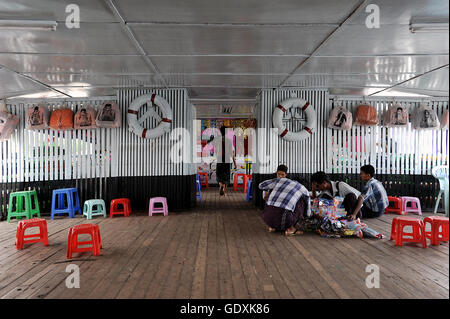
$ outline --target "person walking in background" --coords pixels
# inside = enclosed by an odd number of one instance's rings
[[[231,165],[230,158],[225,154],[232,154],[231,158],[233,162],[235,170],[237,167],[234,152],[226,149],[230,144],[232,148],[232,143],[226,143],[226,137],[225,126],[221,126],[220,130],[221,134],[221,141],[222,145],[220,154],[217,154],[217,161],[216,172],[217,180],[219,184],[219,192],[220,196],[225,196],[226,194],[227,187],[230,183]]]

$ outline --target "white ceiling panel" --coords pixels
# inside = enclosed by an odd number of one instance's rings
[[[449,55],[441,55],[439,56],[402,56],[358,57],[315,57],[308,60],[297,72],[297,74],[380,74],[423,73],[435,68],[449,63]]]
[[[449,92],[449,68],[447,67],[429,73],[417,78],[400,85],[395,88],[404,88],[424,90],[433,90],[440,91]]]
[[[152,56],[151,59],[157,65],[160,72],[165,73],[228,73],[235,74],[239,73],[274,74],[287,74],[293,70],[306,57],[292,56],[282,57],[276,56],[190,56]]]
[[[106,74],[148,73],[152,73],[144,62],[142,57],[138,56],[90,56],[64,55],[44,55],[22,54],[0,54],[0,65],[3,65],[18,72],[31,72],[48,73],[59,72],[76,73]]]
[[[169,86],[184,86],[188,87],[192,86],[197,87],[238,87],[259,88],[276,87],[285,76],[269,75],[209,75],[187,74],[171,74],[169,75],[164,75],[164,77]]]
[[[428,54],[449,54],[449,38],[448,33],[411,33],[408,25],[381,25],[380,29],[369,29],[364,26],[356,25],[344,25],[341,30],[337,32],[333,38],[320,49],[318,55],[324,56],[350,56],[373,55]]]
[[[327,26],[306,27],[294,26],[261,26],[255,27],[229,26],[225,27],[205,26],[148,25],[132,25],[132,29],[148,54],[153,55],[168,55],[176,53],[181,55],[202,54],[256,54],[261,55],[309,54],[334,28]]]
[[[89,97],[110,96],[115,96],[118,94],[117,93],[116,89],[112,88],[97,88],[95,87],[87,88],[65,87],[60,87],[57,89],[73,97]]]
[[[244,1],[240,0],[166,0],[115,0],[119,9],[124,15],[127,21],[154,22],[210,23],[335,23],[340,23],[359,1],[356,0],[248,0]]]
[[[8,97],[20,95],[27,93],[37,92],[41,91],[45,91],[45,87],[28,79],[17,74],[11,72],[7,70],[0,68],[0,97]]]
[[[252,88],[233,88],[219,87],[221,88],[213,87],[197,87],[193,88],[189,88],[189,97],[192,99],[252,99],[256,97],[260,89]]]
[[[136,50],[118,23],[106,24],[81,23],[79,29],[68,29],[64,25],[58,26],[56,31],[34,30],[1,30],[0,33],[1,52],[18,53],[52,53],[75,54],[137,54]]]
[[[67,14],[66,9],[67,5],[75,3],[79,6],[80,12],[80,22],[116,22],[114,16],[102,0],[79,0],[75,1],[71,0],[0,0],[0,19],[9,19],[13,20],[26,19],[41,20],[66,21]]]

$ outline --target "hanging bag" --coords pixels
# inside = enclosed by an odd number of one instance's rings
[[[48,128],[49,120],[49,112],[48,107],[44,104],[40,104],[38,105],[32,106],[28,108],[26,116],[26,129],[33,130],[47,129]]]
[[[96,122],[97,127],[112,128],[120,127],[121,125],[121,113],[119,108],[116,103],[112,102],[105,102],[97,113]]]
[[[57,130],[65,130],[72,129],[73,127],[73,121],[74,113],[71,109],[65,108],[60,108],[62,109],[57,109],[52,111],[49,125],[51,129]]]
[[[377,125],[378,123],[378,116],[377,112],[375,108],[369,105],[359,105],[357,108],[356,112],[355,121],[355,125],[361,125],[370,126]]]
[[[408,124],[409,114],[406,108],[402,106],[398,105],[392,105],[386,112],[384,116],[384,120],[383,121],[385,126],[394,127],[398,127],[407,126]]]
[[[19,123],[19,117],[7,112],[0,110],[0,141],[8,140],[13,132]]]
[[[449,125],[449,110],[446,110],[443,114],[441,118],[441,129],[448,129]]]
[[[424,105],[422,105],[415,110],[414,115],[412,121],[414,129],[421,130],[439,129],[440,125],[439,120],[436,113],[431,107]]]
[[[345,108],[341,106],[340,106],[333,108],[333,109],[330,114],[330,117],[328,123],[328,128],[340,130],[350,130],[353,122],[352,113]]]
[[[96,112],[94,108],[89,105],[85,105],[87,106],[82,106],[76,113],[74,117],[74,129],[90,129],[97,128],[96,124],[95,123],[96,116]]]

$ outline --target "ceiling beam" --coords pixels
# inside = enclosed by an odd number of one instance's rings
[[[148,56],[146,52],[141,44],[137,39],[133,32],[127,24],[125,20],[115,4],[114,4],[113,0],[104,0],[115,16],[119,21],[122,28],[124,30],[128,37],[135,46],[137,50],[151,70],[153,70],[160,79],[163,84],[166,88],[169,88],[165,80],[161,75],[158,69]]]

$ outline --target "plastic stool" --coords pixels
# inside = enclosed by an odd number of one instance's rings
[[[400,215],[406,215],[406,211],[405,213],[402,209],[402,199],[399,197],[388,196],[389,206],[385,208],[385,213],[396,213]],[[391,203],[393,203],[393,206],[391,206]]]
[[[78,192],[76,188],[66,188],[64,189],[59,189],[53,190],[52,195],[51,218],[53,220],[55,214],[61,214],[68,213],[70,218],[74,218],[76,210],[82,215],[81,207],[79,199]],[[67,199],[67,207],[64,206],[64,195]],[[58,200],[55,199],[58,195]]]
[[[16,236],[16,240],[15,244],[17,249],[19,250],[23,249],[24,244],[32,243],[43,242],[44,246],[48,246],[48,237],[47,224],[45,219],[36,218],[28,219],[27,220],[19,221],[17,228]],[[25,235],[26,228],[39,227],[40,232],[37,234]]]
[[[67,259],[71,259],[73,253],[92,251],[94,256],[100,255],[100,250],[102,247],[101,237],[100,235],[99,226],[95,224],[80,224],[69,229],[67,251]],[[87,241],[78,241],[78,234],[91,234],[91,240]],[[78,248],[82,245],[93,245],[89,247]]]
[[[245,186],[245,178],[246,174],[240,173],[236,173],[235,175],[234,173],[234,178],[233,187],[234,191],[237,191],[237,188],[244,188]],[[239,177],[242,177],[243,179],[243,183],[241,184],[238,183],[239,179]]]
[[[246,202],[249,202],[252,198],[252,180],[250,180],[252,179],[248,180],[247,185],[247,189]]]
[[[206,172],[198,172],[199,177],[201,184],[201,186],[206,186],[206,188],[209,188],[208,177],[208,173]],[[204,182],[201,181],[201,176],[204,176]]]
[[[149,216],[152,216],[154,212],[155,213],[163,213],[165,217],[166,216],[168,215],[168,210],[167,201],[165,197],[153,197],[155,198],[150,198],[149,207]],[[163,207],[161,208],[155,208],[154,205],[156,203],[162,203]]]
[[[104,200],[100,199],[93,199],[85,201],[83,209],[83,215],[88,217],[86,218],[88,219],[92,219],[92,216],[96,216],[103,215],[103,217],[107,217],[106,206]]]
[[[112,218],[114,214],[115,215],[123,215],[126,217],[130,216],[131,211],[131,207],[130,200],[127,198],[120,198],[118,199],[113,199],[110,204],[110,218]],[[119,210],[118,207],[119,203],[123,206],[123,210]]]
[[[197,191],[196,196],[197,199],[200,199],[200,203],[202,201],[201,194],[201,185],[199,179],[197,179],[196,182]]]
[[[439,245],[439,241],[448,242],[449,240],[449,219],[445,217],[437,216],[426,217],[423,221],[426,228],[427,223],[431,223],[431,232],[425,231],[426,237],[431,240],[431,245]]]
[[[10,193],[8,211],[7,221],[10,222],[11,217],[15,217],[20,220],[23,217],[30,219],[36,214],[40,218],[40,213],[38,200],[36,190],[32,190],[30,191],[22,191]],[[16,200],[16,208],[13,212],[13,207],[14,197]],[[33,202],[32,198],[34,195],[34,209],[32,204]]]
[[[247,193],[248,183],[248,181],[252,179],[252,175],[248,174],[247,173],[244,177],[244,193]]]
[[[413,197],[407,197],[403,196],[401,197],[402,201],[402,210],[406,213],[411,212],[418,213],[418,215],[422,215],[421,207],[419,198]],[[406,204],[411,203],[411,205],[409,208]]]
[[[427,248],[425,229],[423,221],[415,218],[407,217],[395,217],[392,222],[390,240],[395,240],[395,246],[401,246],[405,242],[415,242],[422,243],[423,248]],[[413,233],[408,233],[404,232],[403,229],[406,226],[413,226]],[[412,238],[405,238],[404,235],[408,236],[412,236]]]

